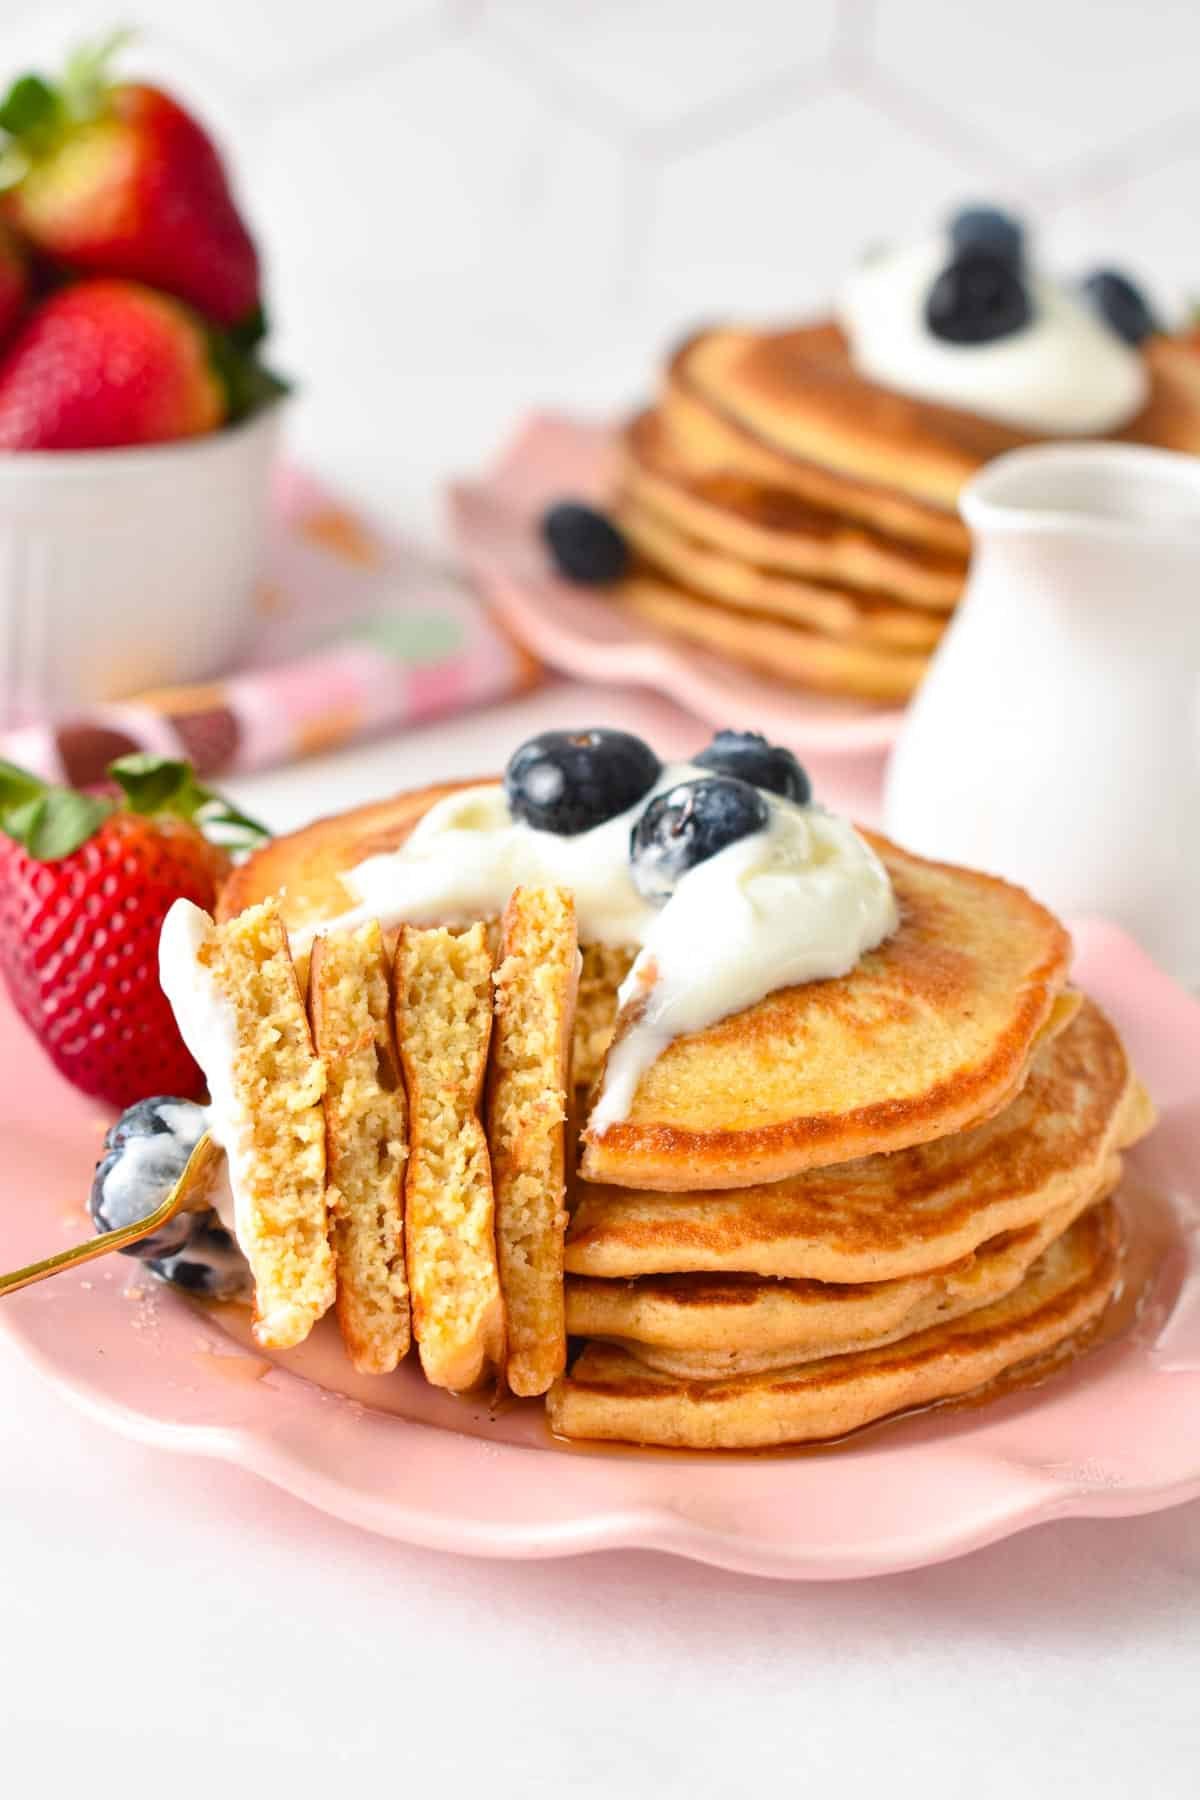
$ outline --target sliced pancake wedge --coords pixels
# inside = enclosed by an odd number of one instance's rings
[[[1002,1299],[887,1346],[814,1360],[782,1370],[699,1381],[656,1371],[622,1349],[590,1343],[550,1393],[548,1411],[552,1429],[569,1438],[617,1440],[676,1448],[741,1449],[837,1438],[890,1414],[969,1394],[1033,1359],[1067,1353],[1106,1308],[1120,1277],[1121,1230],[1113,1201],[1091,1208],[1043,1251],[1023,1281]]]
[[[993,877],[920,859],[866,833],[885,863],[899,906],[900,928],[845,977],[783,989],[695,1034],[676,1038],[641,1078],[626,1118],[599,1133],[585,1126],[582,1173],[587,1180],[665,1191],[749,1186],[879,1152],[901,1149],[961,1131],[1000,1110],[1021,1089],[1038,1035],[1047,1026],[1065,982],[1071,946],[1062,924],[1022,891]]]
[[[564,1368],[566,1351],[563,1286],[563,1246],[566,1221],[566,1124],[571,1098],[570,1054],[579,961],[573,896],[560,888],[516,888],[503,916],[499,961],[495,973],[494,1027],[487,1104],[487,1133],[494,1179],[496,1239],[507,1326],[505,1378],[513,1394],[542,1395]]]
[[[254,1336],[266,1348],[291,1348],[302,1341],[335,1300],[335,1271],[327,1211],[323,1064],[316,1056],[282,918],[274,901],[266,900],[219,927],[190,902],[178,901],[164,923],[162,938],[163,985],[189,1047],[204,1070],[222,1127],[235,1211],[236,1234],[254,1281]],[[213,1038],[212,1012],[222,1021],[219,1045]]]
[[[827,1283],[736,1274],[644,1276],[627,1282],[570,1276],[567,1285],[567,1318],[570,1335],[617,1342],[652,1367],[694,1380],[789,1367],[815,1358],[881,1346],[963,1315],[1014,1290],[1047,1245],[1064,1232],[1084,1209],[1115,1190],[1120,1178],[1120,1160],[1112,1158],[1096,1193],[1085,1192],[1023,1229],[1002,1233],[948,1266],[924,1273],[871,1283]]]
[[[629,422],[621,439],[621,464],[616,511],[625,533],[655,561],[652,540],[646,535],[652,521],[692,546],[703,546],[750,570],[799,577],[814,587],[868,592],[937,612],[950,612],[961,594],[966,570],[966,556],[923,548],[874,530],[833,510],[808,503],[797,494],[767,484],[733,468],[689,471],[674,449],[660,414],[646,411]],[[814,624],[834,631],[840,622],[832,598]]]
[[[330,1207],[337,1274],[337,1319],[352,1363],[362,1373],[390,1373],[408,1352],[411,1334],[404,1237],[403,1180],[408,1151],[407,1103],[395,1045],[389,972],[379,922],[371,921],[359,928],[318,937],[312,947],[307,1001],[315,1046],[327,1072],[324,1100]]]
[[[484,925],[462,932],[402,927],[395,955],[396,1036],[410,1107],[410,1145],[405,1186],[407,1260],[414,1332],[425,1377],[434,1385],[464,1391],[478,1385],[488,1371],[501,1366],[504,1352],[504,1317],[495,1246],[492,1172],[480,1109],[492,1024],[492,957]]]
[[[692,590],[685,590],[643,568],[624,578],[612,591],[614,601],[635,618],[731,660],[759,670],[786,684],[867,701],[903,701],[913,693],[928,667],[929,656],[922,651],[828,636],[790,621],[718,603]]]
[[[1006,1108],[978,1126],[900,1151],[847,1161],[754,1186],[671,1194],[580,1182],[567,1240],[566,1267],[573,1274],[622,1279],[652,1274],[730,1272],[826,1282],[880,1282],[942,1270],[1003,1232],[1022,1231],[1050,1213],[1074,1208],[1097,1192],[1113,1156],[1145,1134],[1154,1114],[1130,1068],[1120,1037],[1090,1000],[1063,1031],[1037,1050],[1021,1092]]]

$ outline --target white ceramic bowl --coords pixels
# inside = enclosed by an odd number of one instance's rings
[[[205,678],[229,666],[252,619],[253,588],[260,567],[271,469],[282,409],[276,404],[228,430],[163,446],[81,452],[0,452],[0,720],[8,724],[84,702],[119,699],[153,687]]]

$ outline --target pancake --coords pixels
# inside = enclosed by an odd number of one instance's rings
[[[966,526],[951,509],[929,503],[893,487],[859,478],[773,447],[725,409],[713,394],[702,391],[692,378],[692,351],[708,334],[687,341],[670,361],[658,408],[674,454],[690,473],[733,471],[764,486],[796,495],[800,500],[916,546],[965,559],[971,545]]]
[[[883,595],[922,608],[949,612],[960,596],[965,576],[965,556],[921,548],[852,522],[835,510],[810,504],[797,495],[726,468],[692,472],[675,452],[659,413],[643,412],[631,421],[622,435],[617,514],[627,535],[638,538],[629,517],[649,515],[685,538],[718,550],[752,568]],[[825,630],[836,628],[815,617],[813,622]]]
[[[569,1063],[578,968],[574,896],[559,888],[517,887],[504,913],[499,963],[495,972],[494,1022],[487,1108],[487,1135],[494,1179],[496,1240],[507,1325],[505,1379],[513,1394],[542,1395],[564,1368],[566,1351],[563,1280],[566,1160],[565,1129],[571,1092]]]
[[[833,585],[758,567],[686,535],[649,509],[626,497],[615,509],[615,519],[626,539],[650,573],[664,575],[676,586],[729,606],[773,618],[845,642],[887,648],[930,650],[939,642],[946,621],[939,613],[898,602],[876,591]]]
[[[1049,1021],[1067,976],[1071,942],[1059,921],[1021,890],[987,875],[919,859],[867,833],[888,868],[900,912],[900,928],[877,949],[864,955],[846,977],[777,990],[753,1006],[696,1033],[676,1038],[642,1076],[627,1117],[598,1135],[585,1126],[581,1173],[589,1180],[664,1191],[745,1187],[883,1151],[899,1150],[959,1132],[999,1111],[1020,1091],[1037,1038]]]
[[[1113,1157],[1096,1191],[1080,1190],[1075,1198],[1022,1230],[1003,1233],[943,1269],[875,1283],[826,1283],[737,1274],[645,1276],[628,1282],[569,1276],[566,1313],[570,1334],[618,1343],[653,1368],[695,1380],[787,1367],[820,1357],[881,1346],[964,1315],[1013,1291],[1048,1244],[1063,1233],[1086,1208],[1115,1190],[1120,1178],[1120,1158]]]
[[[614,600],[635,617],[729,659],[760,670],[783,682],[835,695],[880,702],[908,699],[928,668],[928,655],[917,651],[886,648],[867,642],[846,642],[764,615],[721,606],[692,591],[684,591],[644,570],[625,577],[612,591]]]
[[[887,1346],[812,1361],[786,1369],[707,1381],[690,1380],[651,1369],[622,1349],[590,1343],[549,1395],[548,1412],[552,1428],[562,1436],[700,1449],[761,1447],[838,1438],[872,1421],[900,1411],[970,1394],[1034,1359],[1066,1354],[1103,1312],[1116,1287],[1120,1271],[1121,1231],[1114,1204],[1110,1200],[1089,1210],[1044,1250],[1023,1281],[1004,1298]]]
[[[1155,1118],[1117,1034],[1090,1000],[1061,1034],[1039,1047],[1020,1095],[985,1124],[908,1149],[821,1168],[758,1186],[667,1194],[579,1182],[566,1250],[568,1272],[604,1278],[718,1271],[838,1283],[887,1281],[943,1269],[1001,1233],[1024,1230],[1051,1213],[1073,1208],[1096,1194],[1113,1156],[1145,1134]]]
[[[494,1198],[489,1152],[479,1111],[492,1028],[492,956],[483,924],[463,932],[403,927],[395,957],[396,1036],[409,1100],[411,1142],[405,1182],[406,1241],[413,1330],[424,1375],[433,1386],[470,1390],[504,1359],[505,1328],[494,1233]]]
[[[343,1339],[354,1367],[361,1373],[389,1374],[407,1353],[410,1345],[410,1310],[404,1242],[403,1176],[408,1147],[408,1108],[395,1045],[389,973],[379,924],[373,921],[356,929],[317,938],[311,955],[308,1002],[314,1045],[326,1072],[324,1100],[329,1203],[337,1276],[336,1312]]]
[[[963,486],[986,462],[1008,450],[1045,439],[1043,434],[1019,431],[979,415],[886,388],[856,372],[845,336],[833,322],[823,321],[781,331],[714,330],[696,334],[677,355],[670,376],[696,400],[775,453],[804,465],[815,463],[849,480],[899,491],[930,506],[953,510]],[[1148,401],[1137,417],[1111,438],[1194,452],[1200,450],[1200,362],[1189,339],[1151,338],[1143,352],[1150,380]]]

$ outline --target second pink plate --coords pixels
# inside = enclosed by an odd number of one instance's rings
[[[751,718],[756,728],[802,753],[859,755],[891,749],[902,717],[901,711],[811,694],[755,674],[622,615],[604,593],[557,577],[540,539],[538,521],[545,508],[558,499],[596,499],[607,489],[615,450],[611,430],[549,415],[535,415],[522,427],[489,473],[481,480],[456,484],[450,492],[451,520],[459,550],[474,580],[514,636],[548,665],[582,680],[636,683],[666,695],[702,719],[717,726]]]
[[[1200,1007],[1163,976],[1126,937],[1103,925],[1079,929],[1077,977],[1114,1016],[1163,1114],[1157,1131],[1130,1156],[1123,1198],[1134,1267],[1144,1273],[1145,1293],[1136,1323],[1048,1383],[972,1410],[934,1411],[870,1429],[836,1447],[756,1456],[672,1454],[564,1446],[551,1440],[536,1402],[498,1413],[435,1393],[410,1371],[379,1379],[352,1375],[328,1321],[301,1350],[268,1359],[248,1345],[244,1311],[204,1311],[142,1275],[138,1264],[118,1255],[0,1301],[0,1325],[59,1390],[113,1428],[169,1450],[221,1458],[263,1477],[328,1513],[376,1532],[439,1549],[507,1557],[548,1557],[621,1546],[660,1549],[765,1576],[830,1578],[868,1575],[945,1559],[1037,1522],[1070,1515],[1137,1514],[1200,1495],[1200,1055]],[[18,1267],[84,1234],[83,1205],[105,1120],[51,1072],[9,1009],[0,1003],[0,1131],[5,1151],[0,1180],[0,1268]]]

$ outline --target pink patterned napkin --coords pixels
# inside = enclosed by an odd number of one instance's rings
[[[261,768],[346,744],[354,739],[512,694],[538,680],[541,668],[452,574],[379,529],[304,473],[286,468],[277,480],[264,577],[257,594],[256,617],[240,667],[208,683],[147,693],[119,703],[97,704],[68,717],[0,732],[0,755],[49,779],[81,785],[100,779],[112,758],[136,750],[187,758],[204,775]]]

